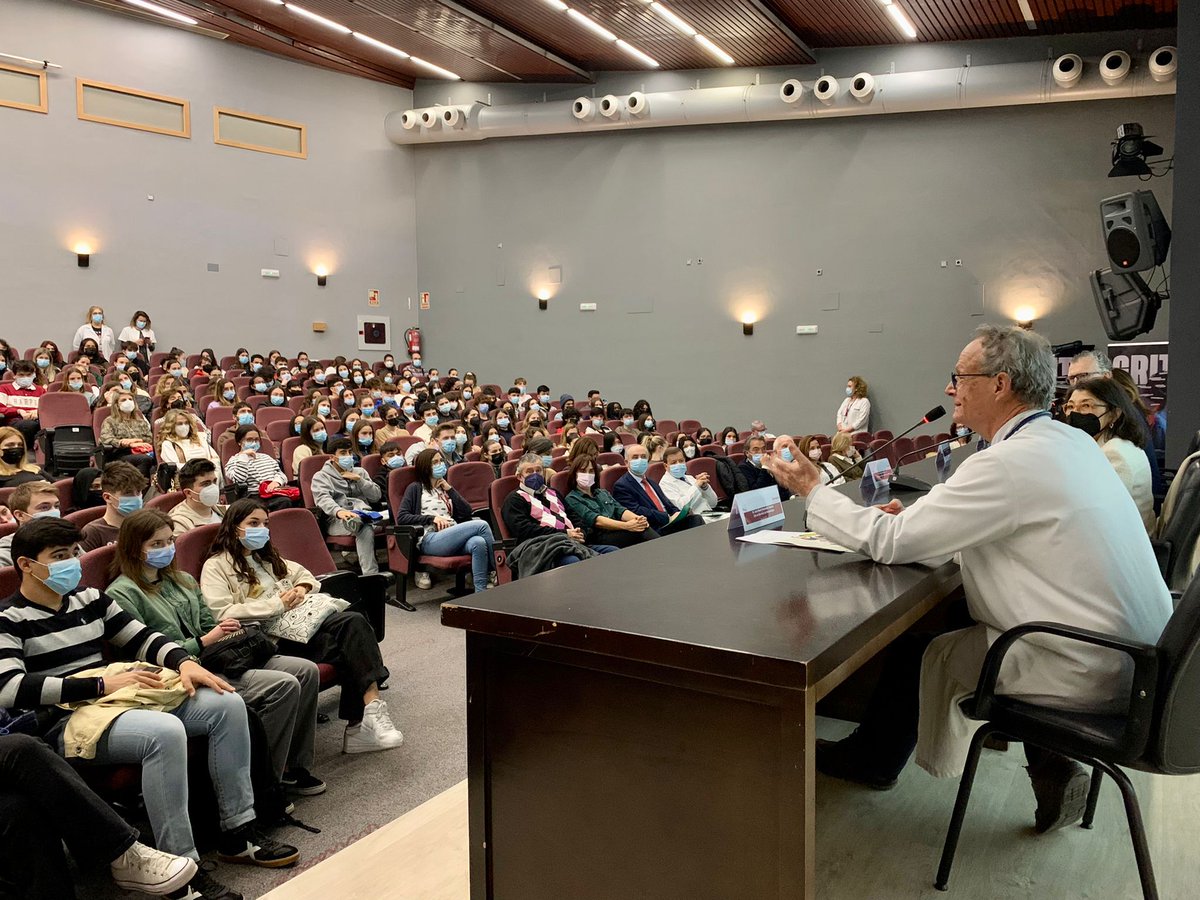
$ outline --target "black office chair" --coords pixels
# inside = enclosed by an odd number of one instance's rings
[[[1172,505],[1169,514],[1160,524],[1158,535],[1152,542],[1168,587],[1175,593],[1185,590],[1192,577],[1191,562],[1200,534],[1200,457],[1191,460],[1190,456],[1175,476],[1171,489]]]
[[[988,650],[975,697],[963,703],[969,717],[985,722],[972,739],[934,887],[945,891],[983,744],[988,736],[996,733],[1066,756],[1092,767],[1092,778],[1082,827],[1091,828],[1104,773],[1115,781],[1122,794],[1145,900],[1157,900],[1158,895],[1136,792],[1120,765],[1158,774],[1177,775],[1200,772],[1200,578],[1189,585],[1156,645],[1147,645],[1056,623],[1034,622],[1008,630]],[[1036,633],[1050,634],[1124,652],[1135,665],[1127,714],[1112,715],[1056,709],[994,694],[1003,656],[1018,639]]]

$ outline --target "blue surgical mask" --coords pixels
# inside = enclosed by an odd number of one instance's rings
[[[251,367],[253,372],[259,372],[262,368],[262,363],[256,362]]]
[[[238,424],[242,426],[254,424],[254,418],[253,413],[248,413],[244,412],[244,413],[239,414],[237,418]]]
[[[622,420],[625,427],[629,427],[633,425],[634,419],[630,417],[627,417]]]
[[[326,376],[324,372],[316,372],[313,377],[315,381],[319,384],[324,384],[326,380]]]
[[[72,390],[78,391],[82,389],[84,383],[80,380],[69,380],[68,383],[68,387]]]
[[[323,430],[319,431],[311,431],[311,437],[313,441],[319,444],[325,442],[328,436],[327,432]]]
[[[486,415],[490,409],[490,405],[487,403],[480,403],[477,407],[482,415]]]
[[[539,472],[535,472],[526,476],[523,483],[532,491],[536,493],[542,490],[546,484],[543,474]]]
[[[405,465],[405,459],[403,454],[397,454],[389,458],[386,464],[389,468],[393,469],[401,467]]]
[[[410,404],[402,407],[402,412],[407,416],[413,416],[415,413],[415,407]]]
[[[31,376],[23,376],[15,378],[15,382],[20,389],[28,389],[32,387],[34,380]]]
[[[460,433],[461,434],[456,434],[454,439],[456,446],[460,448],[466,444],[467,440],[467,435]]]
[[[350,455],[336,457],[337,462],[340,467],[345,470],[351,470],[354,466],[354,458]]]
[[[645,426],[646,430],[652,430],[655,426],[655,422],[651,419],[647,419],[645,422]]]
[[[182,376],[182,370],[178,368],[175,368],[168,371],[168,375],[172,377],[178,378]]]
[[[147,565],[155,569],[163,569],[170,565],[175,558],[176,552],[176,546],[172,543],[165,547],[152,549],[146,552],[145,557],[145,561]]]
[[[32,514],[32,518],[61,518],[62,513],[60,508],[53,508],[41,511]]]
[[[432,414],[428,414],[424,420],[426,425],[430,427],[435,427],[438,423],[438,417]]]
[[[550,394],[540,394],[538,400],[544,405],[548,405],[550,401]]]
[[[372,398],[378,400],[382,398],[383,394],[381,390],[373,390],[371,393]]]
[[[755,466],[760,466],[762,459],[762,454],[755,454],[750,458]]]
[[[319,415],[324,416],[328,416],[330,413],[330,407],[326,404],[321,404],[317,410]]]
[[[259,527],[246,527],[244,536],[239,539],[242,545],[251,550],[256,550],[261,549],[270,541],[270,533],[269,528],[265,526]]]
[[[286,398],[281,396],[271,396],[270,401],[271,405],[276,406],[282,406],[285,402]]]
[[[501,417],[497,419],[497,424],[500,429],[507,429],[510,423],[509,418],[505,417]]]
[[[448,415],[452,411],[453,407],[452,404],[439,404],[438,407],[439,412],[444,415]]]
[[[630,460],[628,464],[630,472],[638,476],[644,476],[648,469],[649,463],[648,458],[642,457],[641,458]]]
[[[519,385],[518,388],[520,394],[523,395],[527,393],[527,385]]]
[[[236,397],[236,390],[232,389],[227,389],[222,394],[223,398],[229,401],[233,401]]]
[[[845,395],[848,397],[852,396],[853,391],[852,388],[848,387],[845,390]]]
[[[260,449],[260,442],[256,441],[248,441],[242,444],[243,451],[256,452]]]
[[[138,319],[135,326],[139,329],[145,329],[149,324],[146,320]]]
[[[302,428],[302,423],[297,423],[293,425],[293,431],[295,435],[300,435]]]
[[[473,392],[469,389],[465,389],[461,392],[464,399],[469,399],[473,396]]]
[[[612,447],[612,451],[620,455],[624,455],[625,449],[624,444],[620,442],[616,442]]]
[[[375,411],[375,407],[374,404],[368,403],[363,403],[360,408],[362,415],[367,416],[372,416]]]
[[[352,380],[357,385],[362,385],[364,381],[363,375],[355,375]]]
[[[56,594],[62,596],[74,591],[78,586],[82,577],[82,569],[80,561],[76,558],[56,561],[48,564],[48,576],[42,582],[46,587]]]
[[[550,467],[553,460],[553,456],[549,454],[544,454],[541,456],[543,467]]]
[[[125,371],[127,363],[122,362],[118,362],[113,366],[119,371]]]
[[[103,323],[104,318],[102,314],[93,314],[91,317],[91,322],[95,325],[99,325]]]
[[[129,515],[139,510],[143,507],[143,499],[139,494],[132,496],[125,496],[119,497],[117,507],[119,512],[123,515]]]
[[[45,358],[40,358],[35,362],[39,368],[48,368],[50,365],[50,360]]]
[[[528,407],[530,411],[537,411],[541,409],[541,405],[535,400],[531,400]]]
[[[682,479],[685,477],[687,468],[685,463],[677,463],[669,466],[669,471],[672,476],[678,479]]]
[[[127,391],[131,390],[132,386],[132,382],[127,379],[121,381],[120,384],[121,389]]]
[[[267,385],[264,383],[257,383],[252,386],[254,391],[260,393],[265,393],[267,390]]]
[[[238,356],[238,360],[241,364],[245,365],[249,361],[249,357],[244,354]]]
[[[780,455],[783,461],[791,463],[794,459],[793,455],[788,447],[785,447],[781,450]]]
[[[405,380],[400,382],[399,388],[402,392],[407,393],[411,390],[411,382]]]
[[[358,439],[358,444],[363,447],[370,447],[374,442],[374,437],[370,436],[360,435]]]
[[[448,469],[446,463],[442,462],[434,463],[431,469],[431,473],[434,479],[440,480],[446,476]]]
[[[441,440],[441,448],[444,453],[451,454],[457,450],[457,442],[452,438]]]

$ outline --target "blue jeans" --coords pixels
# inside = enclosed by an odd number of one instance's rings
[[[488,581],[488,574],[492,566],[493,536],[490,526],[482,520],[475,519],[459,523],[441,531],[428,531],[419,544],[420,553],[433,556],[454,556],[468,554],[472,557],[472,570],[475,592],[485,591]]]
[[[98,764],[141,764],[143,798],[158,850],[199,860],[188,815],[187,737],[205,735],[208,739],[208,768],[216,794],[222,830],[230,831],[255,819],[250,774],[250,743],[245,705],[237,693],[220,694],[205,687],[171,712],[129,710],[112,722],[98,744],[94,762]]]
[[[614,552],[616,552],[619,548],[610,545],[596,544],[588,544],[588,548],[594,553],[602,555]],[[556,563],[555,568],[579,562],[581,558],[573,554],[569,554],[560,557]]]

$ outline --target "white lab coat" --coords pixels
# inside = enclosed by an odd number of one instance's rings
[[[101,326],[101,331],[98,337],[91,324],[87,323],[78,328],[73,338],[72,345],[73,349],[78,350],[85,339],[90,338],[96,339],[100,351],[105,360],[111,360],[116,348],[115,336],[113,330],[106,324]]]
[[[139,352],[144,354],[148,359],[156,343],[156,338],[152,329],[139,330],[134,325],[129,325],[124,327],[118,336],[118,340],[123,343],[129,342],[136,343],[139,339],[143,339],[147,342],[143,347],[139,348]]]
[[[1154,514],[1152,477],[1149,462],[1145,452],[1135,444],[1122,438],[1114,438],[1106,441],[1100,445],[1106,457],[1133,498],[1148,532],[1153,534],[1157,519]]]
[[[715,509],[719,501],[714,489],[709,485],[702,489],[697,484],[694,476],[687,474],[681,480],[667,472],[658,483],[664,494],[679,509],[690,506],[690,514],[701,514]]]
[[[848,425],[850,433],[867,430],[870,416],[870,400],[865,397],[859,398],[847,397],[840,406],[837,414],[836,423],[839,430],[846,430]]]
[[[1028,410],[1002,425],[989,448],[966,459],[950,478],[897,516],[861,506],[840,493],[819,485],[808,497],[808,527],[887,564],[908,563],[959,554],[968,608],[979,626],[939,637],[923,657],[917,762],[936,776],[958,775],[974,727],[958,710],[958,701],[971,693],[987,646],[1007,629],[1032,621],[1052,621],[1147,643],[1155,643],[1174,608],[1137,508],[1100,448],[1082,431],[1044,417],[1028,422],[1009,439],[1005,437],[1032,414]],[[1045,636],[1022,641],[1008,652],[999,685],[1004,693],[1063,707],[1108,710],[1125,708],[1131,664],[1121,653]]]

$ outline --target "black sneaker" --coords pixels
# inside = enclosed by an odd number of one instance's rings
[[[828,776],[863,785],[876,790],[887,791],[895,787],[898,779],[895,775],[874,772],[864,764],[849,739],[837,742],[821,739],[816,740],[815,766],[816,770]]]
[[[1072,760],[1066,765],[1047,767],[1049,771],[1035,773],[1027,766],[1037,804],[1035,815],[1035,832],[1042,834],[1065,827],[1080,821],[1085,811],[1090,784],[1090,774]]]
[[[169,896],[174,900],[244,900],[243,895],[218,882],[202,867],[191,880],[188,886]]]
[[[218,858],[224,862],[257,866],[267,868],[277,868],[290,866],[296,863],[300,856],[299,850],[295,847],[278,842],[265,835],[251,822],[232,831],[223,833],[218,844]]]
[[[327,788],[326,784],[307,770],[303,768],[295,768],[284,773],[281,780],[282,785],[288,792],[302,796],[314,796],[324,793]]]

